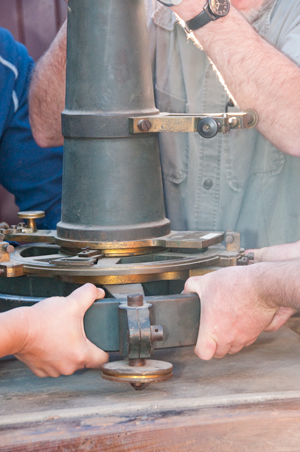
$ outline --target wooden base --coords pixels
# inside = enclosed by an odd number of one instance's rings
[[[62,451],[152,451],[196,451],[230,452],[241,451],[282,451],[299,450],[300,440],[300,336],[286,328],[282,328],[278,333],[262,334],[255,344],[236,355],[230,355],[220,360],[201,362],[193,353],[191,348],[174,349],[156,352],[154,358],[168,360],[174,364],[174,378],[170,381],[151,385],[143,391],[137,393],[127,384],[118,384],[101,379],[98,370],[81,370],[70,377],[38,379],[19,361],[0,361],[0,450],[25,452]]]

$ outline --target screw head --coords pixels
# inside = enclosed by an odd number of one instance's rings
[[[151,129],[152,125],[150,121],[146,119],[143,119],[139,121],[137,125],[139,130],[143,132],[147,132],[148,131]]]

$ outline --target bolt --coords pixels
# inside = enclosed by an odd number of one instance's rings
[[[128,295],[127,298],[127,305],[131,307],[138,307],[143,306],[143,295],[141,294],[134,294],[132,295]]]
[[[207,124],[205,124],[202,129],[204,132],[209,132],[211,129],[211,127]]]
[[[249,252],[247,255],[248,259],[250,260],[254,260],[254,252]]]
[[[229,244],[234,242],[234,237],[231,235],[227,235],[225,240],[227,244],[228,243]]]
[[[4,248],[8,253],[12,253],[14,250],[14,246],[10,244],[6,245]]]
[[[146,119],[143,119],[139,121],[137,125],[139,130],[143,132],[147,132],[151,129],[152,125],[150,121]]]
[[[229,122],[232,127],[234,127],[238,125],[238,119],[235,117],[231,117],[230,119],[229,117]]]
[[[136,367],[141,367],[145,365],[146,364],[146,360],[142,358],[136,358],[134,359],[129,359],[129,366]]]

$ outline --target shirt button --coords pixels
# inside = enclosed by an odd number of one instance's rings
[[[213,181],[210,179],[206,179],[203,184],[204,188],[207,190],[211,189],[213,185]]]

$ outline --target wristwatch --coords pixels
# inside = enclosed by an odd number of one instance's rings
[[[208,0],[202,12],[201,11],[198,15],[186,22],[186,31],[190,33],[190,32],[198,29],[202,27],[211,21],[214,21],[219,18],[227,15],[229,11],[230,7],[230,0]]]
[[[166,6],[170,7],[172,6],[176,6],[180,4],[183,0],[159,0],[160,2]]]

